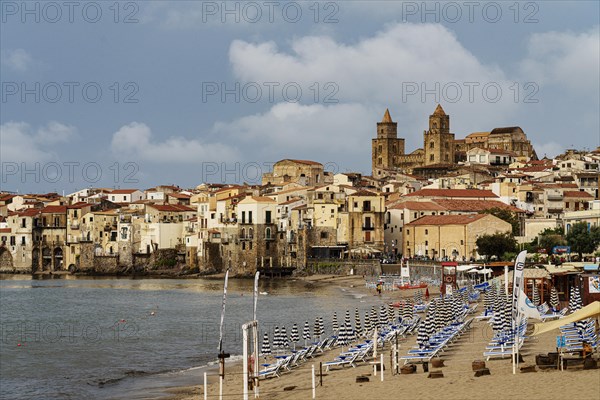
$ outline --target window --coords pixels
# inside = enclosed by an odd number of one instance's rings
[[[432,153],[430,156],[430,161],[434,161],[434,156]]]
[[[16,242],[15,236],[11,236],[10,239],[10,244],[11,246],[15,246]]]
[[[246,248],[246,242],[242,242],[242,250],[245,250]]]
[[[407,229],[406,232],[407,235],[411,234],[410,233],[409,229]]]
[[[73,215],[76,219],[78,216],[78,211],[76,208],[73,213]]]
[[[270,224],[271,222],[271,211],[266,211],[265,214],[265,222],[266,224]]]
[[[407,246],[410,246],[410,241],[407,240],[406,244],[407,242]]]
[[[363,201],[363,211],[371,211],[371,202],[369,201]]]
[[[248,235],[249,239],[253,239],[253,230],[251,227],[248,232]]]
[[[248,214],[248,223],[250,224],[254,223],[252,221],[252,211],[249,211]]]
[[[428,229],[425,229],[425,235],[428,235]]]
[[[464,245],[464,240],[461,240],[460,243],[462,245]]]
[[[271,239],[271,228],[266,228],[265,233],[266,240],[267,239]]]
[[[430,142],[430,149],[434,149],[435,145],[435,143],[434,142]]]
[[[26,228],[26,220],[24,217],[21,222],[21,226],[22,228]]]
[[[324,231],[323,230],[320,234],[320,238],[323,239],[327,239],[328,237],[328,232]]]
[[[244,224],[245,224],[246,218],[246,212],[244,211],[242,211],[242,219],[241,223]]]
[[[23,245],[23,247],[26,243],[26,238],[27,237],[23,236],[21,238],[21,245]]]
[[[428,246],[428,241],[425,241],[425,246]]]

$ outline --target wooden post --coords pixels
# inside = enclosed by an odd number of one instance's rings
[[[322,377],[323,377],[322,370],[322,363],[321,361],[319,366],[320,374],[320,386],[323,386],[323,382]]]

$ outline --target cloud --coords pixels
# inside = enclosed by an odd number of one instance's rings
[[[0,53],[0,61],[1,65],[11,69],[17,72],[25,72],[32,66],[33,60],[30,54],[23,49],[19,48],[14,50],[2,50]]]
[[[332,162],[339,164],[366,165],[359,157],[364,153],[365,146],[369,146],[371,136],[375,134],[372,118],[374,112],[364,105],[356,103],[324,106],[319,104],[305,105],[294,103],[280,103],[272,106],[268,111],[248,116],[229,122],[221,122],[214,125],[213,133],[232,142],[238,143],[240,148],[254,149],[246,154],[245,161],[272,162],[285,158],[312,159],[323,163]]]
[[[435,108],[437,102],[442,103],[447,112],[456,116],[452,121],[453,126],[460,135],[479,130],[486,130],[509,123],[518,107],[510,88],[514,84],[497,65],[486,65],[480,61],[458,41],[454,33],[441,25],[404,23],[390,25],[384,30],[351,44],[342,43],[328,36],[309,36],[296,38],[290,42],[290,51],[284,51],[274,42],[268,41],[253,43],[243,40],[236,40],[230,45],[229,56],[235,77],[242,82],[277,82],[283,85],[289,82],[296,82],[307,92],[316,83],[322,87],[329,82],[336,84],[340,91],[335,95],[341,103],[347,102],[379,106],[378,111],[368,119],[373,125],[388,106],[392,112],[392,117],[399,121],[399,128],[405,136],[419,143],[423,129],[427,129],[427,117]]]
[[[234,161],[239,160],[239,154],[234,148],[220,143],[206,143],[196,139],[189,139],[182,137],[171,136],[162,141],[154,139],[151,128],[143,123],[133,122],[122,127],[112,135],[111,148],[114,155],[120,157],[130,157],[141,160],[157,163],[195,164],[204,162],[221,161]]]
[[[571,93],[579,96],[583,92],[591,94],[598,98],[598,92],[600,85],[600,28],[596,26],[586,32],[579,33],[567,32],[550,32],[533,34],[528,41],[528,55],[521,65],[522,73],[530,79],[536,81],[541,85],[559,86]]]
[[[31,125],[25,122],[11,122],[0,125],[0,157],[3,162],[23,162],[27,163],[40,162],[59,159],[53,147],[55,144],[65,143],[77,136],[77,128],[54,121],[49,122],[46,126],[42,126],[34,130]]]
[[[533,145],[536,151],[537,155],[540,159],[544,157],[552,158],[564,152],[564,150],[567,144],[561,144],[554,142],[546,142],[544,143],[534,143]]]

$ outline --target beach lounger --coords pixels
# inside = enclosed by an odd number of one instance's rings
[[[333,361],[322,363],[326,367],[326,371],[329,371],[330,367],[336,366],[340,366],[344,367],[347,365],[349,365],[353,367],[357,367],[354,363],[362,352],[353,352],[352,354],[345,356],[340,356],[336,357]]]

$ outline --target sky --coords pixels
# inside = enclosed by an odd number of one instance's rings
[[[398,126],[399,136],[405,138],[407,153],[422,146],[422,134],[438,102],[450,116],[451,131],[458,137],[503,126],[520,126],[534,145],[538,155],[552,157],[568,148],[593,149],[600,145],[600,10],[598,1],[456,2],[349,1],[327,2],[94,1],[84,2],[1,1],[0,6],[0,78],[1,82],[0,133],[1,190],[18,192],[72,192],[86,187],[147,188],[166,183],[192,188],[204,182],[257,184],[275,161],[288,158],[316,160],[332,172],[371,172],[371,140],[387,107]]]

